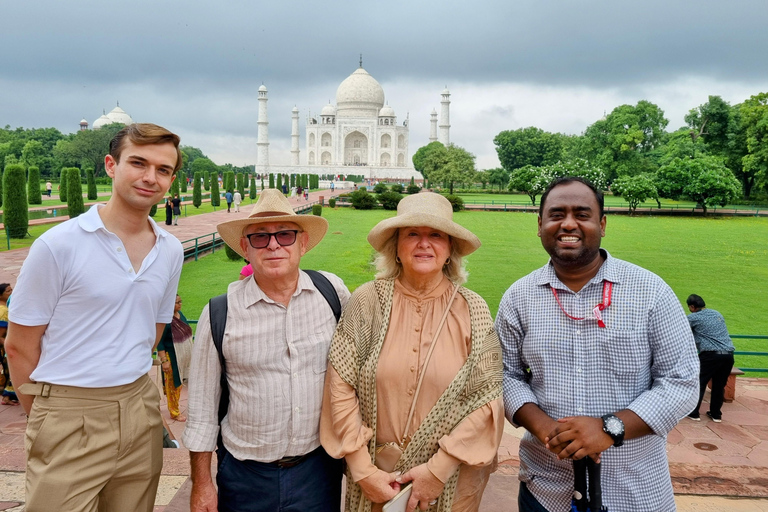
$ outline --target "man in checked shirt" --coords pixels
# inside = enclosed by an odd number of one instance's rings
[[[528,429],[520,444],[520,493],[518,499],[520,512],[564,512],[569,510],[574,479],[572,461],[588,456],[602,461],[603,502],[611,512],[667,512],[676,510],[665,448],[667,434],[695,405],[698,398],[698,363],[694,341],[680,302],[664,280],[642,268],[613,257],[599,246],[606,227],[602,193],[584,179],[568,177],[555,180],[541,197],[538,235],[551,260],[543,267],[513,283],[501,301],[496,324],[504,352],[504,394],[506,417],[514,425]]]

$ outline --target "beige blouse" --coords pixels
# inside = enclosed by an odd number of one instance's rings
[[[435,331],[453,292],[453,285],[448,279],[444,279],[435,289],[421,296],[396,279],[390,323],[382,347],[377,370],[377,443],[399,442],[404,434],[413,434],[466,361],[471,345],[469,308],[462,295],[457,293],[428,365],[411,424],[405,425],[420,374]],[[446,482],[460,464],[464,464],[458,481],[454,509],[467,497],[479,503],[481,496],[473,496],[484,487],[492,468],[503,431],[504,421],[503,402],[500,398],[476,410],[462,421],[454,430],[439,441],[439,449],[426,466],[441,482]],[[345,457],[354,481],[362,480],[377,471],[368,453],[367,445],[373,431],[362,422],[355,390],[340,378],[337,372],[329,365],[326,381],[326,389],[321,418],[320,439],[330,456]]]

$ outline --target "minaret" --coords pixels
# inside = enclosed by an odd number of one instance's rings
[[[291,165],[295,166],[299,166],[299,158],[300,154],[299,145],[299,109],[295,106],[292,111],[292,122],[291,145]]]
[[[267,90],[266,86],[262,84],[259,88],[258,93],[259,108],[258,121],[257,148],[258,148],[257,157],[257,168],[263,173],[268,172],[269,166],[269,139],[268,134],[267,99]]]
[[[446,89],[442,92],[441,109],[441,115],[439,129],[439,140],[443,145],[448,146],[450,143],[450,137],[449,133],[450,129],[449,106],[450,104],[450,93],[446,86]]]
[[[437,116],[438,115],[434,107],[431,113],[430,126],[430,130],[429,143],[437,141],[437,125],[438,121]]]

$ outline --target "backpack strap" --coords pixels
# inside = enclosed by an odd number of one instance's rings
[[[341,314],[341,304],[336,290],[328,278],[319,272],[314,270],[304,270],[304,272],[308,274],[315,286],[328,303],[332,310],[337,322],[339,321]]]
[[[222,348],[223,344],[223,338],[226,326],[228,307],[227,294],[225,293],[212,298],[209,302],[209,316],[212,336],[214,345],[217,351],[220,364],[220,380],[221,394],[218,409],[218,423],[220,425],[228,410],[229,400],[229,390],[226,370],[226,366]],[[217,440],[218,452],[223,448],[223,443],[220,429]],[[219,455],[219,461],[223,460]]]

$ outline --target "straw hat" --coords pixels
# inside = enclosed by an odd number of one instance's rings
[[[240,240],[243,235],[244,228],[253,224],[281,222],[291,222],[296,224],[304,231],[308,233],[309,237],[306,249],[308,251],[317,245],[327,232],[328,226],[327,220],[319,216],[311,215],[299,215],[294,212],[287,198],[278,189],[265,189],[261,193],[248,218],[224,222],[218,225],[217,229],[221,237],[226,244],[244,258],[247,256],[240,246]]]
[[[369,233],[367,239],[373,248],[380,252],[391,237],[396,229],[404,227],[420,227],[424,226],[439,230],[449,235],[459,255],[464,256],[470,254],[480,247],[481,242],[473,233],[453,221],[453,212],[451,203],[441,194],[425,192],[411,195],[406,197],[399,202],[396,216],[379,222]]]

